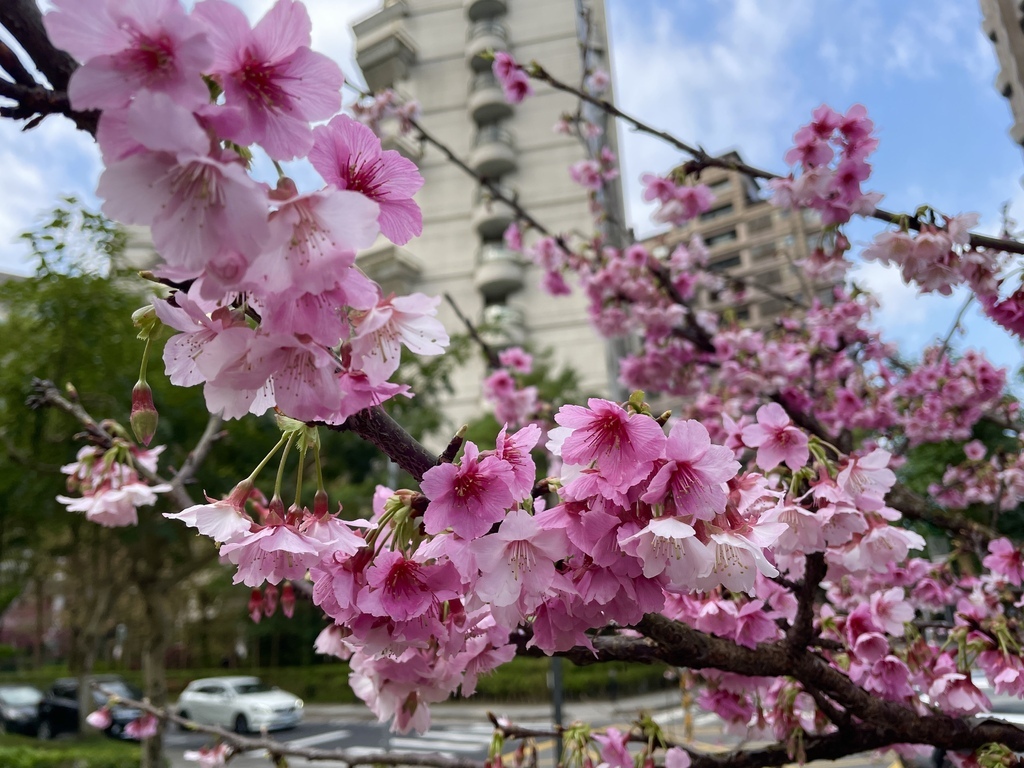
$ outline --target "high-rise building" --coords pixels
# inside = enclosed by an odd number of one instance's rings
[[[581,22],[581,0],[387,0],[380,11],[355,25],[357,60],[371,90],[393,87],[402,97],[417,100],[422,108],[420,123],[483,177],[496,182],[553,232],[590,232],[593,228],[586,191],[571,180],[567,167],[587,156],[578,139],[553,132],[553,124],[561,114],[577,110],[574,98],[534,82],[536,94],[518,105],[510,106],[493,74],[487,50],[510,50],[520,62],[538,61],[557,78],[577,84],[582,76],[580,33],[585,26],[598,55],[607,55],[603,1],[588,2],[588,23]],[[426,182],[416,198],[425,216],[423,234],[402,248],[383,241],[359,258],[359,265],[388,290],[451,296],[464,315],[495,330],[490,337],[500,343],[527,343],[537,349],[553,348],[555,364],[576,369],[586,390],[602,393],[612,391],[616,358],[588,323],[585,300],[579,295],[554,299],[539,289],[539,270],[505,247],[501,236],[514,217],[508,206],[493,201],[474,179],[460,170],[431,145],[421,146],[397,137],[384,142],[416,162]],[[481,414],[480,383],[487,364],[478,356],[455,379],[456,392],[445,404],[446,413],[455,425]],[[463,332],[454,311],[443,303],[440,317],[451,332]],[[617,187],[610,192],[613,220],[623,221],[621,195]],[[615,149],[614,126],[609,126],[603,140]]]
[[[980,0],[983,17],[982,28],[994,45],[1000,69],[994,85],[1009,102],[1014,122],[1009,132],[1016,143],[1024,145],[1024,27],[1024,3],[1019,0]]]
[[[755,326],[766,326],[782,311],[792,305],[784,297],[793,297],[805,303],[810,300],[809,293],[826,300],[831,298],[831,283],[809,282],[794,262],[806,257],[822,243],[823,229],[818,213],[807,208],[799,213],[771,205],[755,179],[737,171],[710,167],[701,174],[701,181],[710,187],[716,198],[711,208],[686,225],[647,239],[644,244],[657,256],[666,256],[678,243],[688,243],[694,235],[700,235],[710,252],[708,268],[727,277],[741,278],[745,287],[735,300],[732,291],[721,293],[699,292],[696,307],[720,312],[730,308],[738,321]],[[725,155],[726,160],[742,161],[736,152]]]

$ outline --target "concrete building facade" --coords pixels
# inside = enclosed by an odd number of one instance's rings
[[[684,226],[645,240],[645,244],[655,255],[666,256],[678,243],[688,243],[694,235],[700,235],[710,252],[708,268],[723,275],[742,278],[748,287],[734,303],[728,294],[713,294],[706,290],[699,292],[697,308],[721,312],[729,308],[739,322],[761,327],[770,324],[779,313],[792,305],[781,297],[788,296],[807,302],[809,292],[825,300],[831,300],[831,284],[807,282],[795,262],[806,257],[822,243],[823,230],[818,213],[808,208],[798,213],[771,205],[755,180],[739,172],[718,168],[709,168],[702,173],[701,181],[710,187],[716,198],[710,209]],[[740,160],[738,154],[732,152],[727,158]]]
[[[379,12],[355,25],[358,62],[372,91],[388,87],[422,105],[421,124],[482,176],[498,183],[553,232],[592,232],[587,192],[570,179],[567,166],[586,157],[585,148],[574,138],[552,132],[559,115],[577,109],[574,98],[535,83],[536,94],[515,107],[507,103],[484,51],[509,50],[522,62],[536,60],[559,79],[578,84],[581,76],[578,0],[388,0]],[[513,215],[506,205],[494,202],[478,183],[430,146],[417,146],[404,139],[385,139],[385,147],[397,149],[416,162],[426,182],[416,198],[424,213],[423,235],[401,248],[382,240],[359,258],[359,265],[388,290],[451,296],[466,316],[490,329],[488,339],[501,345],[526,343],[537,349],[553,348],[555,364],[577,370],[587,391],[609,393],[616,360],[590,325],[582,295],[553,299],[539,288],[540,271],[506,248],[501,238]],[[456,391],[445,404],[446,414],[455,426],[482,413],[480,382],[486,374],[486,364],[479,355],[455,376]],[[588,5],[597,48],[606,49],[602,1]],[[449,332],[464,332],[453,310],[443,303],[439,314]],[[611,205],[622,221],[621,196],[616,188]],[[615,137],[612,129],[604,137],[614,151]]]
[[[999,71],[994,86],[1008,100],[1014,121],[1009,133],[1015,142],[1024,145],[1024,0],[980,0],[983,17],[982,28],[993,44],[999,64]]]

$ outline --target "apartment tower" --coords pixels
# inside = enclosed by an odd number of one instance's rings
[[[577,110],[575,99],[535,82],[536,94],[515,107],[507,103],[492,71],[487,51],[508,49],[521,62],[537,61],[558,78],[578,84],[583,70],[580,38],[586,28],[594,45],[590,56],[606,57],[605,19],[602,0],[583,6],[580,0],[388,0],[380,11],[355,25],[358,62],[372,91],[392,87],[403,97],[417,100],[422,108],[421,124],[481,176],[496,183],[554,233],[593,231],[587,193],[570,179],[567,166],[588,156],[579,140],[552,131],[559,115]],[[613,391],[615,357],[589,324],[583,296],[552,298],[539,288],[539,270],[505,247],[502,236],[514,216],[508,205],[494,201],[473,177],[458,168],[436,148],[385,134],[384,144],[416,162],[426,182],[416,198],[424,213],[423,235],[401,248],[382,240],[358,259],[361,267],[387,290],[451,296],[464,316],[488,329],[488,341],[498,346],[526,343],[537,350],[552,348],[556,365],[574,368],[587,391],[606,394]],[[480,380],[487,374],[483,356],[476,356],[454,379],[456,391],[443,406],[454,426],[481,414]],[[440,317],[451,334],[465,331],[448,302],[441,305]],[[615,219],[623,221],[621,197],[617,187],[610,194]],[[616,150],[613,125],[602,139]]]
[[[806,304],[810,299],[809,294],[830,302],[832,287],[831,283],[809,282],[795,263],[823,244],[823,229],[819,215],[809,208],[798,212],[771,205],[754,179],[737,171],[710,167],[701,174],[701,181],[709,185],[716,198],[712,207],[687,225],[647,239],[644,244],[656,255],[665,256],[678,244],[689,242],[694,235],[700,235],[710,252],[708,268],[725,276],[741,278],[746,287],[736,301],[728,294],[714,294],[704,290],[698,295],[697,308],[721,312],[730,311],[738,322],[760,327],[770,324],[779,313],[793,305],[786,297],[792,297]],[[740,156],[735,152],[725,155],[726,159],[741,161]]]

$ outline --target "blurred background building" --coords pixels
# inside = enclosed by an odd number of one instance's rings
[[[1008,100],[1014,121],[1009,133],[1017,144],[1024,144],[1024,4],[1019,0],[981,0],[981,8],[983,16],[982,29],[992,42],[998,59],[999,70],[994,86]]]
[[[536,94],[515,107],[506,101],[485,51],[508,50],[521,62],[538,61],[559,80],[580,83],[585,54],[590,67],[608,55],[602,0],[584,4],[573,0],[464,0],[460,3],[431,0],[388,0],[380,11],[355,25],[357,60],[371,91],[390,87],[422,105],[421,125],[468,162],[478,175],[496,182],[555,233],[593,232],[587,191],[572,181],[567,168],[588,155],[580,140],[552,131],[560,114],[576,112],[576,99],[534,82]],[[504,246],[502,235],[514,218],[508,206],[492,201],[482,187],[432,147],[415,145],[397,137],[384,143],[417,163],[426,183],[416,199],[424,213],[424,235],[399,248],[382,239],[375,248],[359,257],[359,264],[387,290],[451,295],[465,316],[487,329],[486,339],[498,346],[527,343],[536,349],[553,348],[555,364],[575,369],[585,390],[602,394],[613,392],[618,352],[608,347],[590,326],[582,295],[553,299],[539,288],[540,271]],[[481,413],[480,383],[487,365],[480,355],[455,377],[456,392],[446,402],[446,411],[455,426]],[[609,189],[607,203],[616,221],[625,221],[618,185]],[[451,333],[465,331],[452,309],[443,303],[440,317]],[[614,126],[609,125],[601,140],[617,153]],[[581,53],[583,35],[591,41],[590,53]]]
[[[742,278],[747,290],[714,293],[704,290],[699,292],[696,308],[722,312],[730,307],[737,322],[759,327],[770,324],[783,310],[792,308],[792,303],[781,297],[793,297],[807,304],[814,296],[830,302],[832,283],[808,282],[796,262],[805,258],[822,243],[823,229],[819,214],[807,208],[798,214],[790,210],[773,206],[767,200],[756,180],[737,171],[709,167],[701,175],[701,181],[710,187],[716,198],[711,208],[686,225],[643,241],[655,256],[666,257],[678,243],[688,243],[694,235],[700,235],[710,252],[708,268],[727,277]],[[737,152],[725,155],[726,160],[743,161]]]

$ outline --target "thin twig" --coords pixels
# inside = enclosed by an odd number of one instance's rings
[[[653,127],[625,112],[607,100],[588,93],[557,79],[535,61],[527,65],[519,65],[521,69],[531,77],[546,83],[557,90],[571,94],[591,104],[624,121],[636,130],[658,138],[695,159],[684,165],[692,171],[713,167],[736,171],[753,178],[768,180],[782,178],[779,174],[761,169],[741,161],[709,155],[703,148],[686,143],[668,132]],[[1013,239],[998,238],[972,233],[969,241],[971,246],[1024,255],[1024,243]],[[914,216],[892,212],[877,208],[868,216],[884,222],[920,230],[925,223]]]

